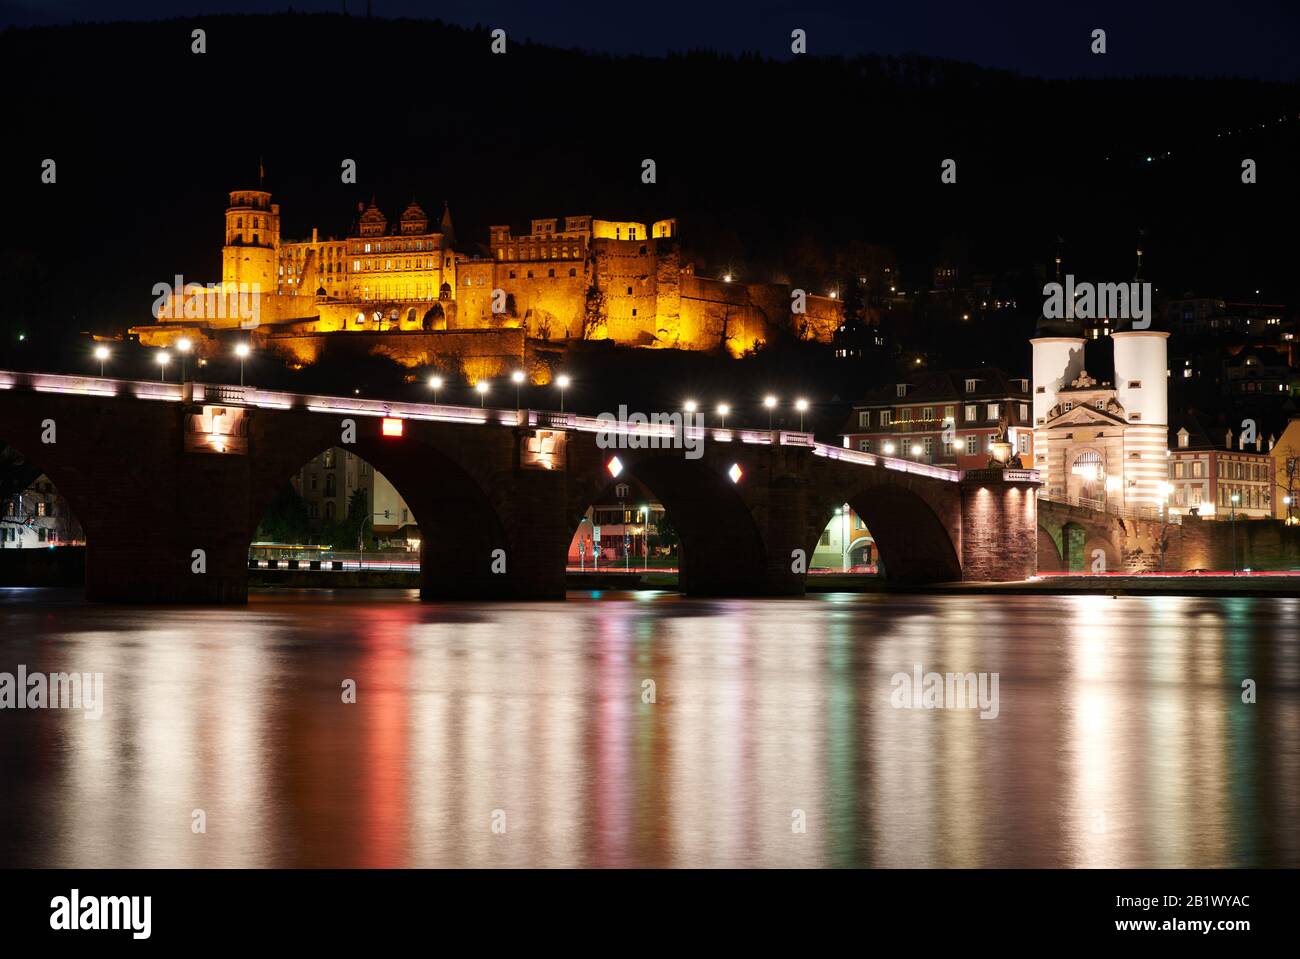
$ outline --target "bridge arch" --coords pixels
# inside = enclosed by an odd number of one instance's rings
[[[75,532],[80,531],[81,537],[88,544],[90,535],[85,524],[87,518],[94,519],[98,514],[91,508],[93,484],[87,483],[76,468],[61,462],[52,451],[38,460],[0,436],[0,549],[15,548],[28,530],[35,536],[38,530],[46,530],[56,535],[52,545],[78,539]],[[68,515],[58,511],[53,516],[41,510],[41,504],[48,508],[54,493],[64,501]],[[32,504],[18,502],[42,476],[53,490],[42,490],[32,494]],[[38,539],[34,541],[43,545],[50,541]],[[37,446],[42,450],[50,450],[50,446]]]
[[[815,510],[816,528],[807,555],[811,556],[817,538],[834,516],[836,507],[846,502],[862,520],[875,543],[875,551],[884,576],[888,581],[903,584],[961,581],[962,571],[957,546],[950,531],[958,523],[954,517],[940,515],[948,511],[928,494],[887,478],[874,477],[865,484],[851,487],[847,496],[822,499]]]
[[[589,506],[619,501],[615,492],[618,483],[633,479],[647,489],[665,508],[665,516],[679,534],[679,590],[692,595],[738,595],[762,593],[766,579],[767,553],[761,533],[738,486],[710,459],[687,459],[680,450],[612,451],[601,463],[606,463],[616,454],[621,467],[616,477],[604,465],[598,479],[576,484],[569,499],[567,548]]]
[[[246,537],[251,543],[259,523],[275,496],[307,463],[327,449],[338,448],[354,454],[384,476],[410,508],[413,522],[420,526],[421,597],[426,598],[465,598],[488,597],[500,594],[513,557],[524,551],[514,546],[503,522],[501,498],[509,491],[492,496],[493,478],[473,473],[462,451],[447,448],[412,421],[404,421],[404,435],[399,438],[384,438],[375,419],[358,419],[354,443],[341,442],[340,420],[314,416],[303,423],[303,430],[286,443],[282,430],[275,434],[284,447],[258,459],[259,469],[250,491],[250,509]],[[493,566],[497,556],[505,562]]]

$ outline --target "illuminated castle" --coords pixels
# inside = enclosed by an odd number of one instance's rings
[[[186,335],[200,352],[215,345],[219,331],[244,327],[268,347],[310,363],[322,334],[347,332],[406,333],[519,330],[525,340],[608,339],[627,346],[727,350],[735,356],[767,341],[775,326],[783,325],[799,336],[827,341],[841,322],[841,305],[833,298],[808,295],[805,314],[791,314],[791,288],[781,284],[757,284],[702,277],[682,257],[674,218],[649,223],[603,220],[584,215],[532,220],[528,234],[515,235],[509,225],[490,226],[488,247],[460,249],[446,204],[435,229],[423,209],[412,201],[394,223],[372,202],[362,207],[349,237],[323,239],[314,228],[310,240],[282,240],[280,207],[261,189],[232,191],[226,212],[221,284],[213,289],[193,288],[160,298],[153,323],[130,330],[146,345],[167,346]],[[409,338],[388,353],[411,367],[425,361],[433,348]]]

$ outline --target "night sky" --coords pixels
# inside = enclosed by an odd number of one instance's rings
[[[982,3],[911,0],[896,3],[828,2],[759,2],[663,0],[648,4],[570,0],[558,5],[529,0],[453,0],[436,4],[417,0],[373,0],[374,15],[389,17],[433,17],[461,25],[501,26],[511,34],[547,44],[621,54],[707,49],[732,53],[754,51],[780,59],[790,56],[788,32],[796,26],[809,32],[809,53],[898,55],[915,52],[1048,78],[1150,75],[1189,76],[1233,76],[1292,81],[1300,79],[1300,4],[1279,0],[1241,4],[1195,0],[1184,2],[1098,2],[1070,5],[1029,0]],[[0,3],[0,24],[64,23],[73,20],[153,19],[204,14],[299,11],[365,13],[366,0],[297,0],[293,3],[256,3],[224,0],[29,0]],[[1107,30],[1108,51],[1105,57],[1091,55],[1087,41],[1094,27]]]
[[[1087,16],[1004,3],[997,16],[916,3],[877,11],[821,3],[816,9],[708,4],[590,5],[376,3],[377,14],[441,16],[444,23],[364,19],[364,3],[295,3],[296,16],[206,16],[192,21],[106,22],[112,18],[267,10],[247,3],[94,3],[49,3],[30,16],[5,5],[10,22],[56,22],[89,11],[94,25],[0,31],[0,79],[11,92],[0,178],[12,186],[0,248],[0,363],[63,367],[87,330],[116,335],[149,318],[157,281],[218,279],[226,191],[255,185],[260,160],[282,213],[285,238],[348,234],[359,203],[375,198],[391,218],[415,198],[434,216],[450,202],[460,251],[477,252],[490,224],[580,213],[615,219],[679,218],[684,253],[701,273],[829,291],[859,275],[862,258],[892,257],[910,293],[927,288],[935,264],[955,265],[964,280],[991,275],[1018,305],[1013,319],[969,331],[970,341],[935,336],[919,316],[910,336],[951,353],[933,361],[1022,364],[1054,253],[1076,276],[1130,280],[1138,244],[1144,247],[1143,274],[1163,296],[1189,294],[1300,303],[1300,274],[1294,269],[1300,114],[1292,11],[1268,4],[1245,15],[1181,5],[1175,18],[1103,3]],[[492,55],[487,30],[501,24],[511,37],[510,56]],[[810,57],[790,57],[787,37],[796,26],[808,30]],[[1108,54],[1088,53],[1092,27],[1107,29]],[[940,160],[959,159],[957,185],[940,183]],[[208,53],[191,55],[190,29],[207,28]],[[1242,157],[1259,163],[1259,184],[1241,185]],[[58,185],[40,184],[41,162],[58,158]],[[358,183],[340,182],[340,159],[356,159]],[[639,178],[645,156],[660,165],[655,185]]]

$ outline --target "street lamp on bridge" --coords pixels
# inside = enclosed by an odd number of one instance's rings
[[[481,408],[485,408],[485,399],[490,386],[487,380],[481,380],[476,384],[475,389],[479,392],[481,399]]]
[[[428,380],[428,384],[432,391],[434,404],[436,405],[438,401],[437,396],[438,390],[442,388],[444,382],[442,377],[438,375],[434,375]]]
[[[102,379],[105,374],[105,361],[109,358],[110,352],[108,348],[104,345],[100,345],[95,348],[94,353],[95,358],[100,362],[100,373]]]
[[[772,412],[777,405],[777,398],[773,395],[769,394],[764,397],[763,404],[768,411],[769,417],[769,432],[772,428]]]
[[[170,359],[169,353],[165,349],[161,349],[157,356],[157,361],[160,367],[160,380],[165,382],[165,374],[167,365]]]
[[[181,356],[181,370],[180,379],[182,383],[186,380],[186,359],[188,354],[192,348],[192,343],[187,337],[182,337],[176,342],[176,347]]]
[[[511,375],[511,379],[515,386],[516,390],[516,409],[521,408],[520,392],[521,386],[525,378],[525,374],[520,370],[515,370]]]
[[[560,412],[564,412],[565,396],[565,392],[571,383],[570,376],[561,373],[556,380],[556,384],[560,392]]]
[[[725,429],[725,419],[730,411],[729,405],[725,403],[722,403],[717,406],[716,411],[720,418],[720,427]]]
[[[803,432],[804,424],[804,414],[807,410],[809,405],[807,400],[803,398],[796,399],[795,407],[799,414],[800,432]]]
[[[245,362],[251,351],[249,345],[245,342],[241,342],[235,346],[235,352],[240,361],[240,387],[244,386],[244,378]]]

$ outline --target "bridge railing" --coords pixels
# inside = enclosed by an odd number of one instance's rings
[[[862,465],[877,466],[956,483],[961,477],[960,471],[900,458],[882,456],[877,454],[819,443],[813,445],[814,454],[830,459]]]
[[[1118,517],[1151,522],[1162,522],[1172,525],[1181,525],[1182,515],[1169,512],[1153,506],[1127,507],[1112,502],[1077,496],[1049,495],[1048,490],[1038,490],[1038,499],[1078,508],[1085,509]]]
[[[40,373],[0,371],[0,389],[31,389],[36,391],[242,406],[284,410],[301,409],[327,414],[403,418],[454,423],[538,427],[593,432],[610,432],[649,438],[658,437],[662,445],[675,440],[679,432],[674,424],[652,423],[634,425],[566,412],[445,405],[275,391],[246,386],[194,382],[176,383]],[[856,464],[880,467],[951,482],[961,480],[960,471],[902,458],[888,457],[816,442],[814,434],[802,431],[694,426],[684,428],[685,437],[693,441],[708,439],[717,442],[809,448],[815,455]]]

